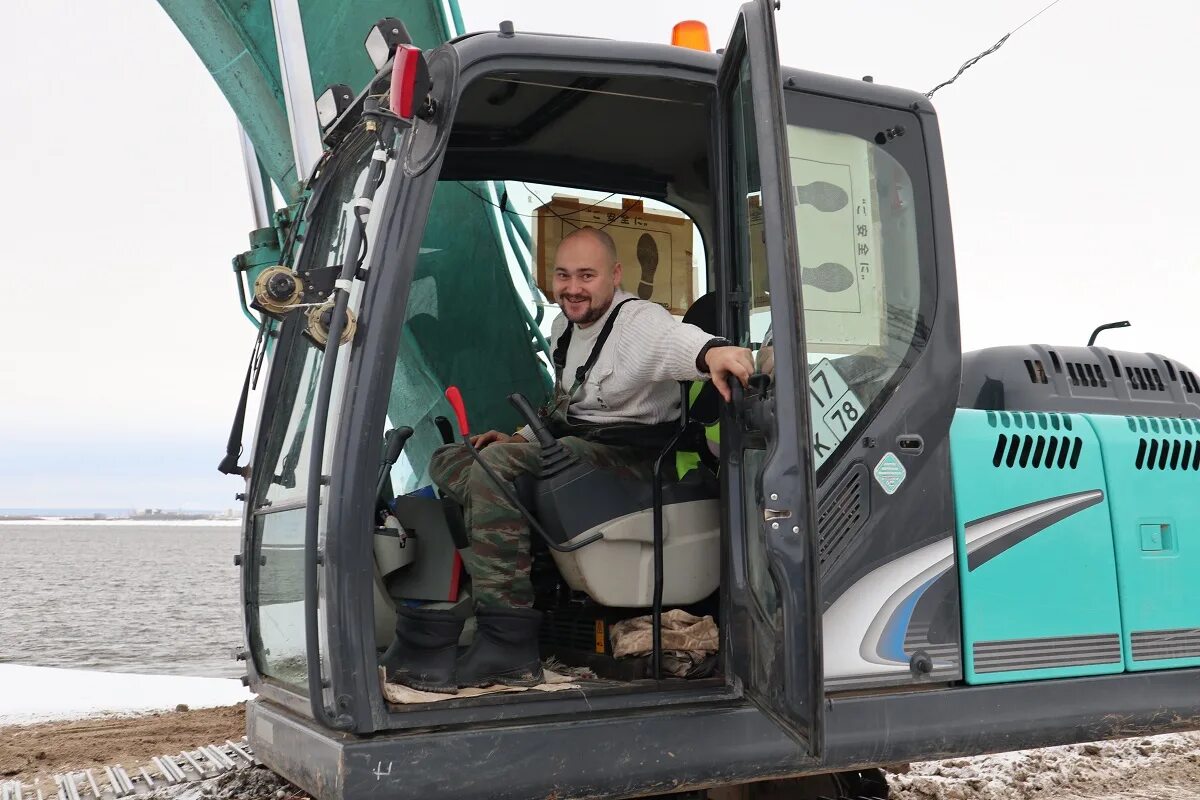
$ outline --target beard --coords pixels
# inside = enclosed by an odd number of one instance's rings
[[[576,298],[562,297],[562,301],[588,302],[588,304],[583,313],[574,317],[563,302],[562,311],[572,323],[583,326],[589,325],[600,319],[606,312],[612,304],[613,296],[609,297],[602,305],[598,305],[590,295]]]

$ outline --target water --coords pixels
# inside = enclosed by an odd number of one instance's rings
[[[225,523],[89,522],[0,522],[0,662],[96,670],[235,678],[245,673],[243,667],[232,655],[244,645],[238,569],[233,564],[233,555],[240,550],[240,526]]]

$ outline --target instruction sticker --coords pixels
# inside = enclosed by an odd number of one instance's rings
[[[864,414],[865,408],[835,368],[829,359],[823,359],[809,372],[810,390],[810,408],[812,421],[814,468],[819,468],[837,448],[838,444],[847,436]]]
[[[906,469],[894,453],[889,451],[880,459],[874,470],[874,477],[888,496],[895,493],[906,477]]]

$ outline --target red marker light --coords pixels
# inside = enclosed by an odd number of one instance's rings
[[[456,386],[451,386],[445,390],[445,395],[453,409],[457,419],[461,435],[465,437],[469,435],[469,430],[464,401],[459,390]]]
[[[423,103],[430,90],[430,81],[427,64],[420,49],[412,45],[401,44],[396,47],[392,68],[390,87],[390,103],[393,113],[405,119],[411,119]]]

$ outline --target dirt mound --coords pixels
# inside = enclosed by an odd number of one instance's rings
[[[159,713],[132,717],[102,718],[46,723],[0,728],[0,780],[19,779],[31,784],[36,777],[70,770],[80,770],[121,763],[128,769],[158,755],[173,754],[202,745],[240,739],[245,733],[244,704],[230,707]]]
[[[888,776],[894,800],[1026,800],[1033,797],[1066,800],[1073,798],[1170,798],[1174,800],[1200,800],[1200,732],[1023,751],[998,755],[915,763]]]

